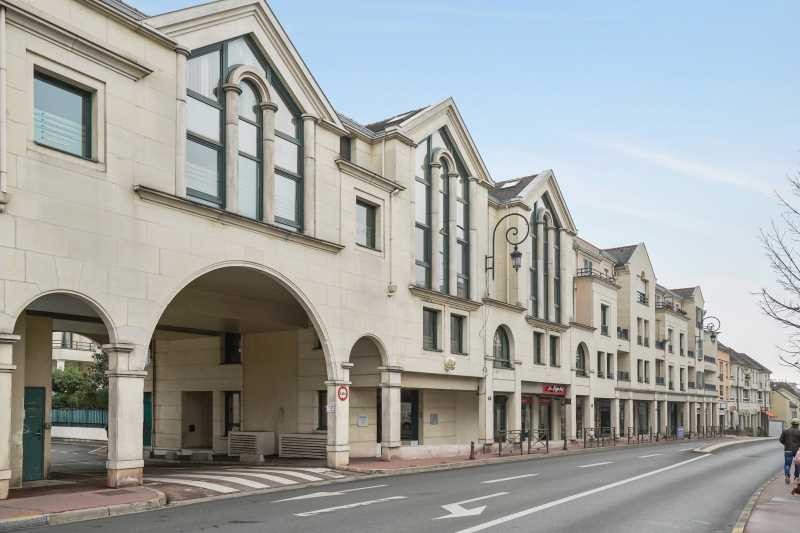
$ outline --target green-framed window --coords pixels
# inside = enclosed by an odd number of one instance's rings
[[[92,93],[41,72],[37,71],[34,74],[34,142],[50,148],[86,159],[91,159],[92,155],[91,137],[92,133]]]

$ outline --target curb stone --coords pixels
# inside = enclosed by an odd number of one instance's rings
[[[145,501],[109,505],[84,509],[78,509],[55,513],[46,513],[22,517],[18,517],[0,521],[0,532],[10,531],[48,525],[57,525],[123,515],[158,509],[166,506],[167,502],[166,495],[162,492],[151,487],[145,487],[150,491],[155,493],[154,497]]]
[[[701,453],[706,454],[711,453],[719,449],[734,445],[743,444],[773,440],[773,437],[755,437],[748,439],[714,443],[708,446],[691,450],[695,453]]]
[[[746,525],[756,505],[759,498],[768,485],[784,475],[781,473],[769,479],[756,490],[751,497],[740,514],[738,519],[731,531],[731,533],[744,533]]]

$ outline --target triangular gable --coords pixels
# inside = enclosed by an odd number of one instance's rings
[[[547,195],[551,205],[562,227],[572,234],[577,234],[577,229],[554,173],[550,168],[538,174],[518,195],[525,204],[532,206],[534,200]]]
[[[443,126],[447,126],[451,137],[458,150],[471,177],[477,178],[481,182],[492,184],[493,183],[488,170],[466,125],[453,99],[448,98],[413,115],[393,127],[416,141],[426,137]]]
[[[644,242],[636,244],[636,249],[631,257],[631,262],[636,254],[643,254],[646,261],[649,267],[650,272],[652,272],[655,280],[655,271],[653,263],[646,246]],[[639,272],[634,273],[639,275]]]
[[[170,12],[148,18],[144,22],[174,39],[181,45],[191,50],[251,33],[253,40],[281,78],[284,86],[303,112],[316,116],[324,123],[343,131],[344,127],[333,107],[272,11],[263,0],[222,0]]]

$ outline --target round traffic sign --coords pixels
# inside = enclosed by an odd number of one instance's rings
[[[340,401],[345,401],[348,399],[349,395],[349,390],[347,386],[345,385],[340,385],[337,389],[337,396]]]

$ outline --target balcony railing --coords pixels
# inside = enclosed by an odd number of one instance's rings
[[[615,283],[615,278],[603,272],[589,268],[581,268],[576,270],[576,277],[592,277]]]
[[[644,379],[644,383],[649,384],[650,382],[650,380],[649,376],[645,376]]]
[[[639,291],[637,291],[637,299],[638,303],[645,305],[649,305],[649,299],[647,295],[643,292]]]
[[[712,356],[704,355],[703,358],[705,362],[714,363],[716,363],[716,358]]]
[[[674,390],[674,382],[670,381],[672,382],[669,382],[668,389],[670,390]]]
[[[656,340],[655,343],[655,347],[658,349],[665,349],[666,344],[666,340]]]
[[[663,377],[658,377],[658,375],[655,379],[656,381],[656,385],[664,386],[665,384],[665,378]]]
[[[617,327],[617,335],[618,339],[625,340],[629,340],[629,330],[625,328]]]
[[[94,343],[85,341],[79,341],[74,339],[70,340],[64,339],[59,340],[52,340],[52,348],[59,349],[67,349],[85,351],[97,351],[100,347]]]
[[[630,382],[630,372],[624,371],[618,371],[617,374],[617,379],[620,381]]]
[[[654,304],[656,309],[661,309],[673,311],[673,312],[683,314],[681,315],[686,315],[686,311],[682,310],[678,305],[671,302],[662,301],[658,301]]]
[[[680,385],[680,390],[681,392],[685,392],[686,390],[686,388],[684,384],[682,382]]]
[[[494,368],[505,369],[510,369],[511,367],[511,362],[507,360],[495,359],[494,362]]]
[[[576,368],[575,370],[576,376],[583,377],[587,377],[588,374],[586,369],[584,368]]]
[[[704,384],[704,390],[709,391],[715,391],[717,390],[717,386],[712,384]]]
[[[601,324],[601,335],[609,337],[609,329],[607,324],[603,324],[602,326]]]
[[[688,388],[691,389],[696,389],[696,385],[695,382],[689,381],[688,384]]]

